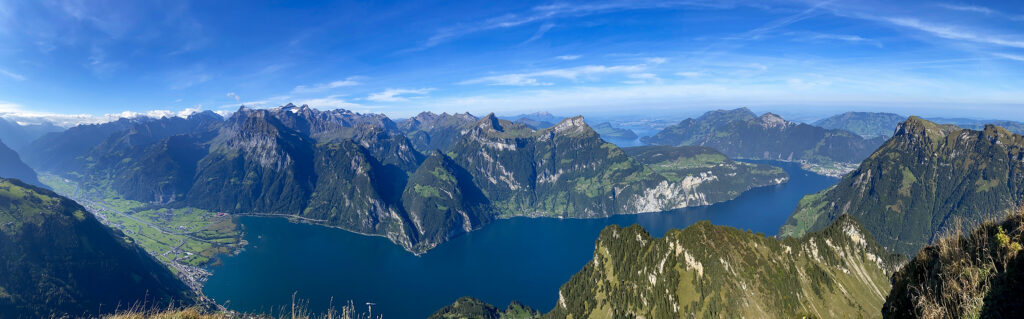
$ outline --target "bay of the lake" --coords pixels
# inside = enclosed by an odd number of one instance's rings
[[[294,223],[278,218],[241,217],[249,244],[241,254],[222,258],[222,265],[211,268],[214,273],[204,287],[204,293],[230,309],[249,312],[268,312],[290,303],[294,291],[315,313],[327,310],[332,297],[336,306],[350,300],[361,306],[368,302],[376,303],[373,312],[388,318],[423,318],[462,296],[473,296],[503,309],[513,299],[544,312],[555,307],[560,286],[592,259],[595,240],[602,229],[611,224],[626,226],[638,223],[658,238],[671,228],[684,228],[700,220],[773,235],[793,211],[801,197],[827,188],[838,180],[804,171],[796,163],[766,162],[784,168],[790,175],[789,183],[753,189],[730,201],[704,207],[685,208],[668,212],[618,216],[596,219],[516,218],[497,221],[479,230],[455,238],[418,257],[383,238],[364,236],[333,228]]]

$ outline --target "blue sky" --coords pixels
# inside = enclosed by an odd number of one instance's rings
[[[101,120],[135,113],[174,114],[196,110],[232,111],[242,104],[265,108],[292,102],[324,109],[337,107],[404,117],[422,110],[506,114],[547,110],[557,114],[675,116],[692,115],[709,109],[741,107],[814,117],[847,110],[895,111],[906,114],[1024,119],[1024,6],[1019,2],[903,2],[897,7],[889,1],[769,1],[756,3],[717,1],[542,1],[536,2],[448,1],[391,2],[123,1],[0,1],[0,112],[11,118],[47,118],[64,123]]]

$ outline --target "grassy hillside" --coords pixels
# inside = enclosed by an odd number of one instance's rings
[[[1024,210],[1018,210],[1003,220],[986,222],[968,233],[954,232],[922,250],[904,267],[892,276],[893,288],[882,311],[886,317],[899,318],[912,317],[935,318],[1011,318],[1024,314],[1024,255]]]
[[[166,268],[123,234],[105,227],[80,205],[55,193],[14,180],[0,179],[0,318],[66,316],[89,316],[112,312],[120,305],[124,307],[139,305],[163,307],[178,303],[190,304],[194,302],[194,294]]]

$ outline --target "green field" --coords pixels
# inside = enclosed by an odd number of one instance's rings
[[[237,249],[241,239],[240,228],[229,215],[218,216],[218,213],[191,207],[179,208],[171,208],[119,198],[116,193],[106,190],[81,191],[75,181],[48,174],[40,174],[40,180],[59,194],[77,201],[88,209],[107,225],[120,230],[126,235],[162,262],[172,265],[176,263],[196,267],[207,265],[216,255],[229,253]],[[170,267],[173,271],[178,272],[177,267]]]

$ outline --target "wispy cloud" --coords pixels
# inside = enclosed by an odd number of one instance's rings
[[[560,60],[569,61],[578,59],[582,56],[578,55],[563,55],[559,56],[556,56],[555,58]]]
[[[4,69],[0,69],[0,74],[1,74],[10,78],[17,81],[22,81],[26,80],[26,78],[20,74],[14,73]]]
[[[636,73],[634,74],[630,74],[626,76],[631,80],[623,81],[624,84],[630,84],[634,85],[639,84],[662,83],[664,81],[654,73]]]
[[[234,92],[230,92],[226,94],[226,96],[232,98],[237,101],[240,101],[240,97],[235,93]]]
[[[997,12],[986,7],[971,5],[964,5],[944,4],[940,4],[937,6],[947,9],[957,11],[978,13],[982,14],[989,15],[996,13]]]
[[[540,81],[543,78],[557,78],[575,81],[585,77],[593,77],[601,74],[618,73],[624,74],[635,73],[646,70],[648,65],[642,64],[637,65],[620,65],[616,66],[590,65],[568,68],[556,69],[525,73],[515,73],[482,77],[459,82],[458,84],[481,84],[515,86],[541,86],[552,85],[553,83]]]
[[[872,45],[880,48],[884,46],[880,41],[863,37],[858,35],[842,34],[816,33],[809,33],[811,34],[800,35],[799,37],[811,40],[831,40],[842,41],[852,43],[862,43]],[[792,34],[798,34],[797,32]]]
[[[361,83],[358,81],[359,77],[352,76],[342,80],[333,81],[328,83],[322,83],[309,86],[303,85],[296,86],[292,91],[293,94],[297,94],[314,93],[323,92],[332,89],[343,87],[359,85]]]
[[[1023,62],[1024,62],[1024,56],[1011,54],[1003,53],[993,53],[993,55],[999,57],[1007,59],[1012,60]]]
[[[668,62],[668,59],[663,57],[652,57],[651,58],[647,58],[644,60],[648,63],[653,64],[662,64]]]
[[[300,100],[294,103],[300,105],[307,105],[314,108],[321,109],[334,109],[341,108],[358,112],[370,112],[373,107],[353,102],[343,99],[343,95],[330,95],[325,97]]]
[[[530,11],[520,14],[507,14],[487,19],[482,22],[463,24],[442,28],[418,47],[404,51],[417,51],[429,48],[451,40],[471,34],[490,30],[511,28],[538,22],[568,17],[578,17],[617,11],[644,9],[690,7],[728,7],[720,2],[712,1],[644,1],[613,0],[609,1],[576,4],[564,3],[558,3],[533,7]]]
[[[885,18],[884,20],[895,25],[909,28],[928,33],[941,38],[956,40],[961,40],[1003,46],[1018,48],[1024,48],[1024,39],[1015,38],[993,35],[981,34],[961,29],[954,26],[938,24],[926,22],[913,18]]]
[[[526,44],[537,40],[544,36],[547,32],[555,26],[555,24],[553,23],[543,23],[538,29],[535,34],[521,44]]]
[[[434,90],[434,88],[408,89],[393,89],[389,88],[381,92],[371,94],[365,98],[368,100],[378,102],[398,102],[407,101],[410,99],[409,95],[421,97]]]

